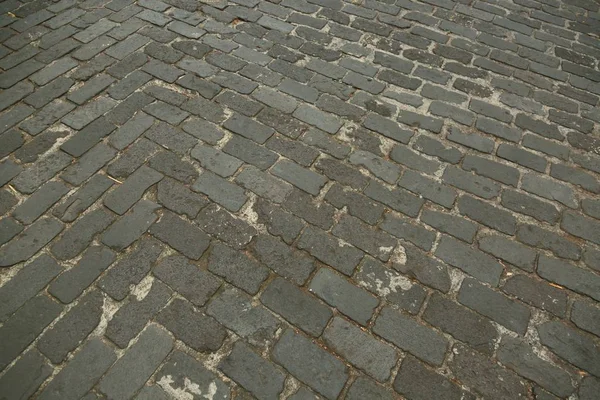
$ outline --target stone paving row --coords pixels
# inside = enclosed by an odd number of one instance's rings
[[[600,5],[594,0],[231,0],[59,0],[5,0],[0,5],[0,397],[4,399],[482,399],[597,399],[600,387]]]

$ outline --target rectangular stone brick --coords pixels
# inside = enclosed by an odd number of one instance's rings
[[[75,163],[66,168],[61,177],[64,180],[74,185],[79,185],[85,181],[93,175],[112,159],[114,158],[117,153],[114,149],[103,143],[99,143],[87,152]]]
[[[525,396],[528,390],[524,381],[519,376],[504,368],[484,355],[463,345],[457,345],[454,350],[455,355],[449,366],[451,369],[461,381],[467,383],[478,394],[487,397],[495,397],[501,399],[507,400]]]
[[[232,130],[231,131],[254,141],[258,143],[263,144],[268,138],[272,136],[274,132],[272,128],[268,127],[239,114],[235,114],[227,120],[223,125],[226,129]]]
[[[105,335],[117,345],[122,348],[127,348],[130,342],[143,330],[149,319],[152,319],[157,312],[167,304],[173,292],[164,284],[158,280],[153,280],[147,293],[145,293],[143,298],[138,299],[135,295],[130,296],[127,302],[116,312],[108,323]]]
[[[490,179],[472,174],[453,166],[450,166],[445,169],[442,180],[453,186],[489,200],[499,195],[500,189],[500,185]]]
[[[63,307],[58,303],[42,293],[26,302],[11,318],[6,321],[0,329],[0,336],[4,339],[0,344],[0,367],[4,369],[8,365],[35,340],[38,335],[59,315]]]
[[[349,214],[357,217],[370,224],[376,224],[380,218],[385,208],[379,204],[372,201],[361,194],[348,190],[340,185],[337,184],[330,188],[325,197],[325,200],[339,209],[346,207]]]
[[[455,127],[451,127],[447,136],[448,140],[455,142],[484,153],[491,153],[494,149],[494,143],[491,139],[475,134],[464,133]]]
[[[271,170],[271,173],[287,181],[301,189],[304,190],[313,195],[318,195],[321,189],[326,183],[326,178],[310,170],[304,168],[288,160],[280,160],[275,164]]]
[[[551,176],[562,181],[565,181],[581,187],[588,191],[596,194],[600,193],[600,181],[594,176],[582,170],[561,164],[552,164],[550,172]]]
[[[565,237],[556,233],[534,225],[520,225],[517,234],[517,239],[522,242],[531,246],[549,250],[559,257],[575,260],[580,259],[582,252],[580,246],[571,241]]]
[[[55,277],[63,270],[50,256],[43,254],[32,262],[28,264],[0,288],[0,321],[4,322],[7,318],[41,290]]]
[[[463,161],[462,168],[468,171],[474,171],[478,174],[512,186],[517,186],[520,176],[520,172],[515,168],[484,158],[471,155],[467,155]]]
[[[93,338],[84,345],[67,364],[52,380],[43,390],[38,397],[41,399],[48,400],[72,398],[83,398],[115,361],[117,357],[112,349],[99,338]]]
[[[459,241],[447,236],[442,236],[441,240],[435,252],[435,255],[449,264],[458,268],[484,282],[497,286],[503,271],[503,267],[496,259],[470,247]]]
[[[537,195],[550,200],[555,200],[569,207],[573,208],[577,207],[578,202],[577,197],[573,189],[569,186],[537,174],[532,173],[524,175],[521,186],[523,190]]]
[[[390,236],[383,232],[375,230],[361,221],[351,216],[344,216],[335,226],[332,231],[333,234],[343,239],[377,258],[379,258],[383,261],[387,261],[396,245],[396,241]]]
[[[564,317],[566,313],[567,301],[568,297],[566,292],[540,280],[526,275],[515,275],[508,280],[502,288],[504,292],[517,298],[524,302],[552,313],[560,317]]]
[[[437,182],[418,173],[411,170],[406,170],[400,179],[398,185],[436,203],[448,208],[452,207],[457,195],[456,191],[451,188]]]
[[[466,195],[460,197],[457,203],[460,213],[484,225],[510,235],[514,235],[517,227],[515,216],[509,212],[500,208]]]
[[[600,302],[600,293],[598,290],[600,287],[600,277],[592,272],[575,266],[570,263],[560,260],[548,257],[544,255],[540,255],[538,262],[538,274],[543,278],[549,281],[568,288],[574,291],[591,297]]]
[[[303,233],[298,242],[298,247],[307,251],[312,255],[321,261],[335,268],[339,271],[347,275],[352,275],[352,273],[362,257],[363,253],[354,247],[347,245],[340,245],[338,240],[317,228],[308,227]]]
[[[80,157],[116,128],[116,126],[108,121],[102,116],[79,131],[68,140],[61,145],[60,149],[76,157]]]
[[[19,205],[13,212],[14,217],[25,224],[30,224],[43,214],[45,212],[69,191],[69,188],[61,182],[51,181],[43,185],[37,190],[24,202]]]
[[[446,338],[432,329],[422,325],[413,319],[406,316],[386,306],[381,312],[377,319],[373,328],[374,332],[404,350],[427,362],[435,365],[439,365],[443,362],[448,344]]]
[[[179,298],[172,301],[169,305],[160,312],[155,320],[169,330],[174,336],[196,351],[201,352],[213,352],[219,349],[222,345],[227,334],[225,329],[211,317],[207,316],[203,313],[195,310],[191,303]]]
[[[60,204],[53,209],[53,214],[65,222],[72,222],[84,211],[89,207],[107,190],[115,183],[113,181],[104,175],[97,174],[95,175],[75,192]]]
[[[13,239],[3,247],[2,253],[0,253],[0,266],[5,267],[11,266],[17,263],[28,260],[55,237],[63,230],[63,224],[52,217],[44,217],[39,219],[24,230],[20,235]]]
[[[459,302],[490,318],[509,329],[518,333],[524,335],[526,331],[530,316],[530,310],[525,306],[499,293],[492,290],[472,279],[465,279],[462,283],[458,296]]]
[[[173,340],[167,331],[155,325],[149,325],[142,333],[139,337],[137,342],[128,349],[120,359],[116,362],[102,379],[99,384],[99,390],[111,398],[129,398],[142,387],[166,357],[173,347]]]
[[[225,245],[217,244],[211,251],[208,268],[212,272],[222,277],[227,281],[251,294],[256,294],[262,283],[268,276],[268,269],[245,255],[236,251]]]
[[[328,269],[321,268],[313,278],[309,287],[310,291],[320,297],[326,302],[357,322],[363,325],[367,324],[379,302],[378,299],[367,292],[353,285],[343,278]]]
[[[447,233],[457,238],[472,244],[473,240],[478,228],[477,224],[460,217],[436,211],[432,209],[424,209],[421,215],[421,221],[429,225],[442,232]]]
[[[429,369],[422,363],[412,357],[408,356],[403,361],[398,374],[394,382],[394,389],[398,392],[410,398],[420,399],[435,398],[442,398],[450,400],[472,399],[473,397],[447,378]]]
[[[249,224],[243,219],[235,217],[228,212],[214,204],[212,204],[201,211],[196,221],[200,228],[214,237],[224,241],[236,249],[242,249],[248,244],[257,233],[256,229]]]
[[[322,130],[332,134],[336,133],[342,125],[342,122],[336,117],[330,114],[321,111],[311,106],[305,104],[300,106],[294,111],[293,116],[302,121],[308,124],[313,125]]]
[[[52,368],[46,362],[43,356],[37,350],[33,349],[24,354],[0,379],[0,390],[6,398],[23,399],[28,398],[34,394],[40,386],[52,373]],[[19,381],[19,385],[14,383]]]
[[[130,290],[130,286],[138,284],[150,270],[162,251],[161,243],[151,237],[147,237],[139,241],[137,245],[119,259],[102,277],[97,284],[102,290],[118,301],[122,300],[126,297]]]
[[[528,247],[522,245],[515,241],[510,240],[501,235],[490,235],[479,238],[479,247],[480,249],[493,255],[526,271],[532,272],[533,271],[537,253],[536,251]]]
[[[411,222],[408,219],[394,216],[391,214],[386,214],[385,219],[380,226],[383,230],[401,239],[406,240],[427,251],[431,249],[435,240],[436,236],[435,232],[428,230],[422,226]]]
[[[96,235],[107,228],[115,219],[114,215],[101,207],[88,213],[72,224],[59,240],[54,243],[51,250],[55,257],[61,260],[65,260],[73,258],[86,249],[93,240]]]
[[[547,164],[547,161],[542,157],[535,154],[514,146],[506,144],[501,144],[498,148],[497,153],[498,157],[514,162],[528,168],[530,168],[539,172],[545,172]]]
[[[337,398],[345,384],[349,376],[347,367],[339,360],[303,336],[294,332],[294,331],[288,328],[284,333],[274,348],[272,356],[275,361],[282,366],[298,379],[303,382],[328,399],[333,399]]]
[[[234,212],[238,211],[246,201],[247,197],[242,188],[236,185],[224,180],[213,174],[205,171],[197,180],[192,187],[193,190],[203,193],[211,199],[231,211]]]
[[[207,308],[207,313],[215,318],[216,320],[242,337],[248,340],[251,344],[262,347],[268,344],[272,339],[281,322],[263,306],[259,304],[253,304],[253,299],[248,295],[234,288],[228,287],[212,300]]]
[[[77,265],[62,274],[49,287],[47,291],[64,303],[70,303],[74,300],[105,271],[108,267],[116,259],[116,254],[104,246],[92,246],[87,249],[77,264]]]
[[[406,215],[413,217],[417,216],[422,206],[425,201],[421,198],[412,194],[404,189],[394,189],[390,190],[381,184],[374,181],[371,181],[363,193],[374,200],[382,203],[397,211],[401,212]]]
[[[519,213],[528,215],[538,220],[553,224],[557,222],[559,218],[559,210],[553,205],[539,200],[534,197],[512,190],[506,190],[502,192],[501,204],[505,207]]]
[[[169,212],[164,212],[160,220],[151,227],[150,233],[191,259],[198,260],[208,247],[209,243],[209,238],[206,234],[196,227],[188,222]]]
[[[242,342],[237,342],[232,351],[226,358],[221,361],[218,367],[221,371],[258,398],[277,398],[284,388],[285,374],[271,362],[264,359],[250,349],[250,347]]]
[[[480,352],[490,355],[493,353],[498,334],[497,330],[489,319],[480,315],[445,298],[438,294],[436,294],[430,298],[426,311],[423,315],[424,320],[450,334],[456,338],[468,344]]]
[[[202,307],[217,290],[221,285],[222,281],[209,272],[199,269],[197,265],[191,263],[186,257],[179,255],[173,255],[162,259],[154,269],[153,274],[158,278],[191,302],[198,307]]]
[[[99,324],[102,313],[103,301],[103,296],[99,291],[93,290],[80,299],[75,307],[71,308],[52,328],[48,330],[42,335],[37,344],[38,349],[55,364],[60,364],[66,357],[68,353],[76,349],[79,345],[94,329]]]
[[[261,302],[273,311],[279,314],[288,321],[309,334],[315,336],[320,336],[332,315],[331,310],[313,296],[303,291],[291,283],[281,278],[275,278],[261,295]]]
[[[567,372],[543,359],[536,355],[532,347],[524,341],[515,338],[505,337],[500,344],[498,352],[498,358],[501,363],[514,370],[519,374],[537,383],[552,392],[561,397],[568,396],[572,393],[574,389],[571,382],[571,377]]]
[[[323,337],[325,341],[334,351],[350,361],[355,366],[363,370],[378,380],[384,382],[390,375],[391,370],[397,362],[397,355],[395,351],[392,347],[377,340],[350,323],[339,317],[336,317],[324,333]]]
[[[385,266],[381,262],[366,256],[354,276],[354,281],[363,287],[389,302],[412,314],[417,314],[426,298],[426,292],[423,287],[404,276]]]
[[[103,243],[117,250],[122,250],[127,247],[140,237],[158,218],[155,212],[160,206],[148,200],[142,199],[135,205],[129,213],[119,219],[105,231],[101,239]]]

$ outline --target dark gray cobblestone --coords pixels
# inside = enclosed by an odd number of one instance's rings
[[[590,0],[199,0],[35,0],[9,0],[0,7],[0,398],[15,399],[394,399],[596,399],[600,386],[600,94],[600,6]]]

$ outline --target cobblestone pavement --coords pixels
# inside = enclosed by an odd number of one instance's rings
[[[597,399],[600,392],[600,145],[600,21],[599,4],[591,0],[274,0],[270,1],[120,0],[4,0],[0,5],[0,216],[0,398],[5,399],[367,399]]]

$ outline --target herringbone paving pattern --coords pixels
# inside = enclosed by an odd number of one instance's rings
[[[599,399],[600,389],[600,22],[599,4],[593,0],[233,0],[63,0],[5,1],[0,6],[0,398],[5,399],[411,399]]]

